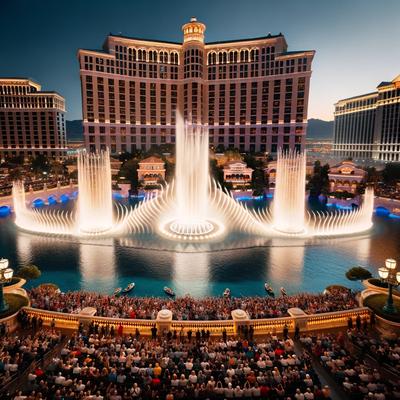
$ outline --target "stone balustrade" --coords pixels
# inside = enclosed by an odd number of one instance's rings
[[[181,321],[173,320],[172,312],[168,310],[161,310],[155,320],[130,319],[108,318],[85,314],[70,314],[25,307],[25,312],[31,317],[42,318],[44,326],[50,326],[54,320],[55,327],[59,329],[76,330],[81,322],[86,325],[92,322],[99,325],[113,325],[116,331],[121,323],[125,334],[134,333],[138,329],[141,335],[150,335],[152,326],[156,325],[158,332],[169,331],[174,331],[187,333],[190,329],[193,333],[199,330],[209,330],[212,336],[219,336],[225,329],[228,336],[237,334],[239,326],[245,324],[253,327],[254,335],[262,335],[274,333],[281,333],[286,325],[289,332],[293,332],[297,323],[302,331],[300,332],[327,330],[327,329],[347,327],[348,319],[352,317],[354,324],[357,316],[369,319],[370,311],[366,306],[349,310],[317,314],[310,315],[302,313],[298,310],[288,317],[250,320],[247,313],[242,310],[233,310],[231,320],[194,321]]]

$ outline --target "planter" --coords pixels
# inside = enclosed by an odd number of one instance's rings
[[[26,280],[22,278],[16,277],[14,277],[9,283],[3,286],[4,293],[10,293],[16,289],[18,289],[22,287],[26,282]]]
[[[370,278],[366,280],[361,281],[363,282],[362,283],[366,289],[369,289],[374,290],[378,292],[387,293],[388,289],[387,283],[383,283],[379,280],[381,279],[374,278]],[[397,297],[400,297],[400,291],[395,288],[393,288],[393,295]]]

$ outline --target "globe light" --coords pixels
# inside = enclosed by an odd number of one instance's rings
[[[4,270],[8,268],[9,263],[8,259],[1,258],[0,261],[0,270]]]
[[[378,273],[379,271],[379,276],[383,279],[387,279],[387,278],[389,274],[389,270],[385,267],[381,267],[380,269],[379,267]]]
[[[4,278],[7,280],[11,280],[13,275],[13,270],[10,268],[8,268],[4,270]]]
[[[393,259],[386,259],[385,263],[386,267],[387,268],[391,270],[396,268],[396,261]]]

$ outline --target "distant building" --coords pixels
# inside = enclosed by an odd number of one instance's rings
[[[335,155],[341,158],[350,157],[354,159],[399,162],[400,158],[400,74],[390,82],[383,82],[379,84],[376,91],[371,93],[341,100],[335,104],[334,141],[333,148]]]
[[[246,186],[250,186],[252,179],[253,169],[249,168],[245,162],[241,161],[230,161],[223,169],[224,181],[232,184],[233,189],[242,187]]]
[[[330,187],[330,192],[342,191],[346,191],[350,193],[355,193],[357,188],[364,180],[366,176],[366,171],[362,169],[356,167],[355,163],[351,161],[344,161],[338,165],[331,167],[328,175],[329,179]]]
[[[185,119],[208,126],[210,145],[215,147],[236,148],[242,151],[257,151],[275,153],[278,148],[303,150],[305,142],[311,66],[315,51],[289,51],[285,37],[281,34],[206,43],[204,39],[206,26],[194,18],[182,26],[183,43],[144,39],[110,34],[106,39],[102,50],[78,50],[82,90],[83,122],[86,149],[93,151],[108,147],[112,153],[132,152],[138,149],[150,150],[151,146],[175,142],[175,114],[179,103]]]
[[[157,157],[152,156],[142,160],[139,164],[138,175],[138,180],[145,186],[143,187],[149,186],[153,186],[158,185],[165,180],[165,164],[162,159]]]
[[[39,154],[43,154],[51,158],[58,159],[65,156],[66,152],[65,105],[64,97],[55,92],[41,91],[41,85],[27,78],[0,78],[0,156],[1,160],[11,157],[22,155],[26,158],[35,156]]]

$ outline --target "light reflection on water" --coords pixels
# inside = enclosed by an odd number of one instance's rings
[[[171,286],[179,296],[188,293],[194,296],[220,295],[227,286],[234,295],[265,295],[264,282],[269,281],[277,292],[282,285],[291,293],[302,291],[322,291],[328,284],[337,283],[360,289],[360,283],[348,281],[344,275],[348,268],[355,265],[365,266],[375,273],[387,257],[392,257],[400,261],[400,221],[375,216],[375,225],[371,233],[350,237],[318,240],[304,239],[297,240],[256,238],[237,234],[226,237],[223,243],[216,242],[205,245],[178,245],[165,239],[150,236],[94,240],[69,239],[38,236],[16,230],[11,218],[0,219],[0,257],[8,257],[13,268],[33,263],[40,267],[43,275],[32,284],[55,282],[64,290],[77,289],[94,290],[110,293],[118,286],[125,286],[132,281],[137,283],[132,295],[163,295],[162,287]]]

